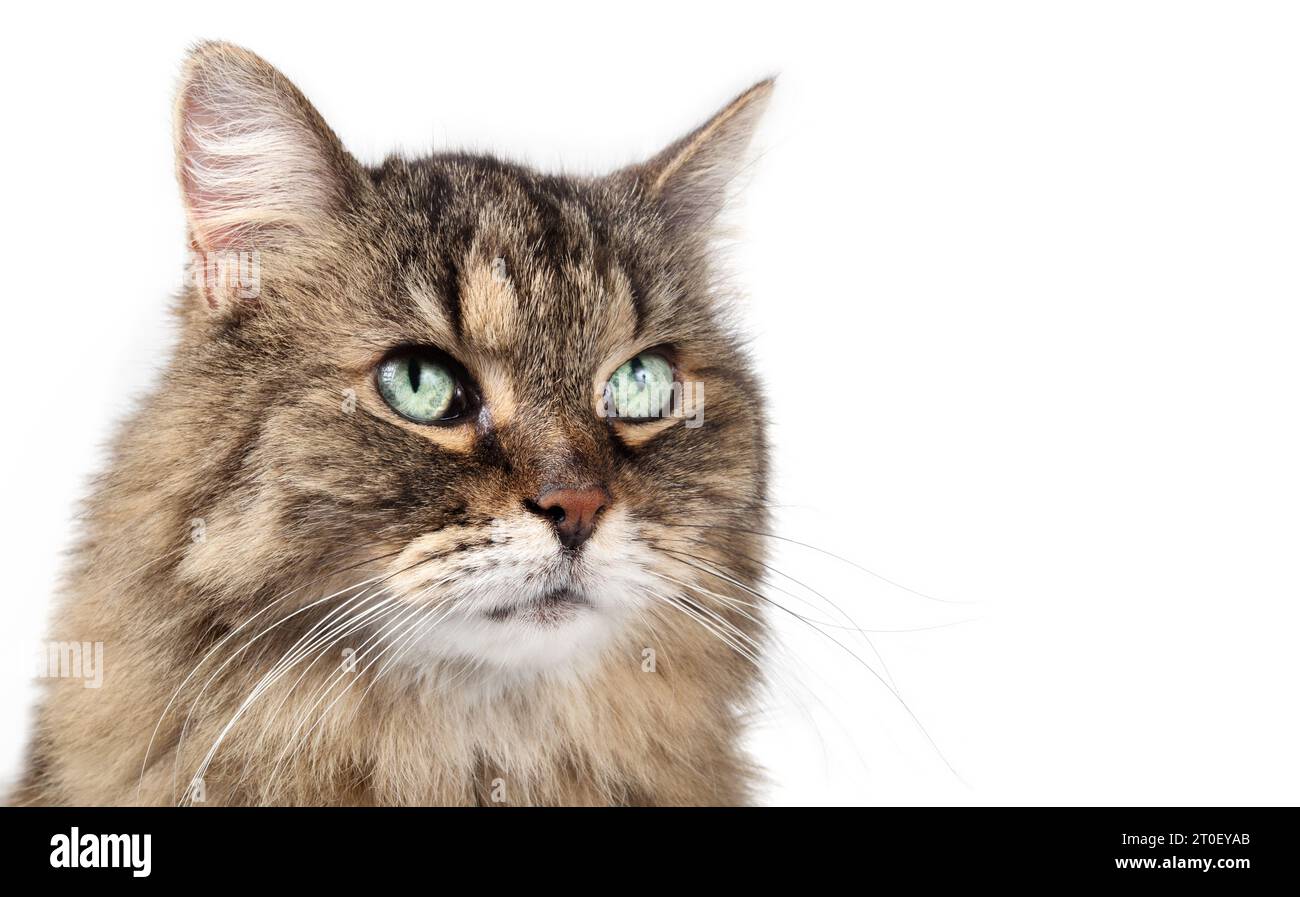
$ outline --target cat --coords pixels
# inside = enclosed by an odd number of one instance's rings
[[[178,343],[156,386],[118,433],[106,471],[96,480],[54,619],[52,638],[103,646],[102,687],[56,677],[45,682],[23,778],[11,798],[16,804],[415,805],[732,805],[752,803],[764,776],[739,744],[762,683],[760,665],[768,635],[756,598],[765,556],[768,458],[761,387],[732,321],[735,311],[714,259],[718,222],[774,83],[762,80],[650,160],[600,177],[549,176],[487,155],[446,153],[361,165],[303,96],[277,69],[243,48],[212,41],[190,51],[174,108],[177,170],[196,265],[174,308]]]

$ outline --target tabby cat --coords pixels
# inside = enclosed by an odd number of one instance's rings
[[[600,177],[549,176],[490,156],[449,153],[360,165],[291,82],[259,57],[227,43],[203,43],[185,64],[174,115],[177,168],[196,266],[175,307],[178,343],[156,386],[116,437],[108,470],[96,481],[50,638],[104,645],[103,687],[51,678],[36,720],[28,768],[12,800],[23,804],[426,805],[693,805],[749,803],[760,777],[738,744],[758,685],[764,630],[756,596],[764,557],[766,450],[760,388],[729,321],[730,304],[713,259],[717,223],[773,84],[762,81],[649,161]]]

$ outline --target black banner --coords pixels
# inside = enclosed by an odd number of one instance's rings
[[[624,886],[637,876],[667,887],[666,873],[677,867],[725,881],[766,875],[774,867],[835,874],[870,884],[876,875],[905,875],[916,881],[955,876],[990,882],[1135,882],[1181,886],[1198,881],[1231,888],[1249,880],[1289,880],[1296,866],[1296,811],[1289,809],[1040,809],[679,810],[367,809],[59,809],[8,809],[0,813],[3,862],[9,872],[48,880],[109,881],[121,884],[278,882],[331,885],[377,883],[422,872],[432,890],[446,887],[466,874],[543,882],[622,868]]]

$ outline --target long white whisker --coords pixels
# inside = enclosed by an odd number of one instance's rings
[[[309,583],[286,592],[262,607],[219,640],[198,662],[169,698],[149,739],[142,761],[141,772],[137,787],[137,803],[140,800],[144,777],[147,771],[149,758],[154,742],[169,711],[188,683],[211,657],[227,642],[264,613],[313,584]],[[360,566],[380,561],[393,556],[395,552],[367,559],[349,567],[342,568],[329,572],[328,576],[337,575]],[[375,580],[373,578],[355,584],[322,600],[327,600],[352,588],[360,587]],[[182,732],[186,729],[183,725]],[[177,745],[179,750],[180,740]]]
[[[945,599],[932,596],[903,585],[871,570],[856,562],[815,545],[773,533],[720,524],[660,523],[664,526],[699,529],[714,529],[729,530],[781,541],[808,549],[824,555],[854,568],[890,586],[925,600],[946,604],[971,604],[975,602]]]
[[[148,756],[155,739],[168,712],[187,684],[198,672],[212,655],[216,653],[224,644],[263,614],[301,589],[297,589],[271,602],[256,612],[225,636],[204,655],[178,687],[164,708],[148,744],[142,765],[141,780],[137,790],[137,797],[147,768]],[[288,615],[267,627],[238,650],[219,667],[207,681],[190,707],[175,749],[179,759],[179,752],[191,716],[207,688],[223,670],[256,641],[291,618],[319,604],[374,581],[377,577],[356,583],[318,600]]]
[[[875,645],[865,634],[858,630],[881,665],[883,676],[863,660],[853,651],[829,633],[819,630],[805,618],[771,599],[747,585],[732,577],[710,568],[713,565],[693,563],[694,559],[673,550],[660,547],[662,551],[674,557],[684,565],[709,574],[732,584],[761,599],[767,600],[775,607],[808,625],[839,646],[884,682],[891,691],[897,696],[899,692],[891,672]],[[785,590],[772,586],[782,593],[797,597]]]
[[[264,692],[271,687],[305,656],[299,649],[305,640],[311,638],[313,632],[326,621],[322,620],[313,625],[259,681],[240,705],[227,723],[222,729],[204,757],[181,798],[182,804],[195,786],[195,782],[204,776],[217,751],[233,727]],[[370,597],[379,591],[375,589],[350,599],[340,608],[335,608],[325,619],[329,619],[354,602]]]
[[[762,669],[757,657],[748,650],[744,645],[740,644],[715,628],[700,614],[689,607],[673,600],[669,597],[648,589],[647,593],[679,611],[694,621],[725,645],[750,662],[758,669]]]
[[[385,634],[393,631],[423,610],[423,616],[396,642],[390,642],[374,659],[358,672],[348,678],[343,689],[319,714],[316,722],[300,736],[295,735],[311,713],[328,695],[337,684],[340,677],[338,673],[321,689],[322,694],[304,713],[291,734],[289,742],[277,758],[270,780],[274,780],[285,758],[298,749],[325,720],[329,712],[347,693],[356,679],[368,672],[383,656],[397,644],[406,643],[408,647],[413,641],[415,632],[429,621],[439,607],[448,602],[443,600],[427,608],[417,605],[415,610],[387,628]],[[361,696],[362,701],[385,670],[381,669]],[[437,619],[444,619],[449,610]]]

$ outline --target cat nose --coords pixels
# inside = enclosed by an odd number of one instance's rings
[[[531,511],[550,520],[562,545],[571,550],[579,548],[591,535],[595,528],[598,516],[606,509],[612,500],[608,491],[600,485],[580,488],[559,487],[546,489],[533,500],[525,502],[525,506]]]

